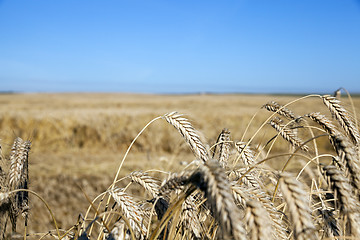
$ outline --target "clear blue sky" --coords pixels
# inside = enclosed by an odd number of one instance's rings
[[[295,92],[308,93],[331,92],[343,86],[351,92],[360,92],[360,0],[303,0],[299,1],[279,0],[226,0],[222,1],[178,0],[97,0],[0,0],[0,91],[47,92],[81,91],[102,92],[186,93],[195,92]]]

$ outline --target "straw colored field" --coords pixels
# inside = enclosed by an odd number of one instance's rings
[[[73,225],[80,213],[84,214],[89,204],[82,190],[92,199],[107,188],[115,175],[121,160],[132,140],[147,123],[156,117],[174,111],[185,114],[202,136],[205,143],[210,146],[215,143],[218,135],[224,127],[231,131],[231,139],[248,141],[271,114],[260,106],[272,100],[282,104],[295,100],[299,96],[241,95],[159,95],[119,94],[77,94],[0,94],[0,135],[3,155],[7,156],[15,137],[31,140],[32,144],[29,160],[30,188],[39,194],[49,203],[61,228],[67,229]],[[186,144],[177,131],[160,118],[148,127],[135,143],[120,174],[124,176],[133,171],[154,169],[173,172],[181,168],[182,164],[192,161],[194,157]],[[30,232],[46,232],[53,227],[48,213],[40,201],[32,197],[29,225]],[[287,106],[297,114],[301,115],[314,111],[320,111],[331,116],[319,97],[311,97]],[[253,142],[262,142],[275,136],[276,132],[268,123],[256,137]],[[289,148],[289,144],[280,139],[274,146],[272,153]],[[328,142],[319,140],[319,149],[333,149]],[[348,98],[344,96],[341,100],[348,110],[352,112],[352,107]],[[354,98],[354,105],[360,113],[360,98]],[[273,166],[278,169],[285,163],[273,161]]]

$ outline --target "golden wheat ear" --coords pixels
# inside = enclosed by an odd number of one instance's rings
[[[28,172],[28,156],[30,149],[31,145],[31,141],[25,141],[18,137],[16,138],[12,147],[10,157],[10,161],[9,180],[8,184],[9,190],[24,189],[28,189],[28,183],[29,179]],[[16,231],[17,218],[20,212],[24,216],[25,220],[25,224],[27,224],[28,211],[29,207],[29,203],[28,192],[24,191],[16,193],[11,199],[11,206],[9,214],[13,229]]]
[[[215,218],[218,222],[224,236],[227,237],[231,236],[235,239],[246,239],[246,233],[241,220],[241,213],[234,201],[231,191],[230,184],[227,179],[227,176],[217,160],[210,160],[204,164],[200,165],[198,170],[196,170],[189,180],[190,182],[204,192],[208,202],[213,212]]]
[[[341,105],[340,101],[334,97],[329,95],[325,95],[321,97],[323,101],[333,115],[335,117],[353,142],[357,145],[360,143],[360,135],[358,130],[355,124],[354,123],[353,118],[347,110],[343,107]]]
[[[214,160],[215,156],[217,147],[219,148],[219,153],[218,160],[220,164],[223,168],[227,166],[229,160],[231,143],[230,140],[230,132],[228,129],[224,128],[219,135],[217,139],[217,141],[215,145],[214,152],[212,157]]]
[[[130,226],[137,237],[139,238],[143,236],[146,236],[146,223],[144,223],[145,218],[145,214],[144,212],[134,200],[131,196],[124,192],[123,189],[115,188],[117,189],[111,189],[109,193],[118,205],[123,213],[125,218],[129,221]]]
[[[132,181],[137,183],[141,186],[151,194],[153,198],[156,198],[158,196],[159,192],[159,188],[160,188],[158,179],[152,177],[146,173],[144,173],[140,171],[134,171],[129,175]]]
[[[303,144],[303,141],[299,138],[294,130],[289,128],[285,125],[282,124],[282,120],[280,118],[276,117],[275,117],[269,121],[270,125],[287,141],[293,146],[301,149],[304,151],[308,152],[309,151],[309,147],[308,146]]]
[[[351,233],[357,237],[360,237],[360,227],[359,220],[360,216],[359,209],[359,204],[357,200],[354,196],[351,185],[350,185],[349,181],[337,167],[332,165],[323,167],[325,177],[328,177],[329,185],[333,191],[334,191],[340,206],[340,213],[347,216],[351,229]]]
[[[246,210],[245,220],[249,234],[251,240],[272,239],[273,234],[272,231],[271,220],[269,214],[263,206],[257,201],[252,199],[246,202],[247,209]]]
[[[288,119],[292,120],[299,121],[300,118],[301,120],[301,117],[296,115],[289,109],[281,105],[274,101],[270,101],[262,106],[262,108],[264,108],[269,111],[274,112],[275,112],[281,116],[282,116]]]
[[[305,239],[317,240],[318,238],[315,229],[316,229],[312,218],[310,204],[308,197],[307,199],[308,194],[306,192],[302,183],[297,181],[293,175],[288,173],[282,173],[280,176],[280,189],[282,193],[289,210],[290,214],[291,221],[293,224],[293,230],[294,238],[298,240],[307,240]]]
[[[202,142],[197,132],[189,121],[180,114],[176,112],[172,112],[164,115],[163,118],[164,119],[178,130],[185,140],[188,143],[196,158],[205,162],[209,159],[207,151],[204,144]]]

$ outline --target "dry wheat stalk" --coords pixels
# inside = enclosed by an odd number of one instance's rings
[[[138,239],[140,237],[146,236],[146,229],[145,214],[144,214],[142,209],[140,208],[138,204],[136,204],[132,197],[123,191],[123,189],[117,188],[113,189],[112,188],[109,192],[112,197],[116,202],[124,215],[129,222],[130,226],[134,232]]]
[[[257,201],[253,199],[250,200],[245,203],[247,207],[246,212],[245,219],[249,233],[250,238],[248,238],[254,240],[269,239],[275,239],[271,237],[273,236],[271,225],[272,222],[268,213],[263,207],[262,204]]]
[[[309,206],[309,201],[307,197],[308,195],[304,189],[303,185],[298,181],[289,173],[282,173],[279,180],[280,184],[280,189],[283,194],[283,197],[288,207],[290,213],[291,221],[294,225],[294,239],[317,239],[317,236],[315,232],[315,226],[313,222],[311,214],[311,210]]]
[[[2,151],[1,138],[0,140],[0,161],[4,160],[3,159]],[[1,172],[1,168],[0,170]]]
[[[282,137],[292,145],[295,147],[301,147],[299,148],[305,151],[308,152],[309,150],[308,146],[302,144],[302,143],[301,139],[298,138],[296,133],[291,129],[282,124],[282,120],[276,117],[271,120],[270,119],[270,124],[275,130],[279,132]]]
[[[274,101],[271,101],[262,106],[262,108],[268,109],[267,110],[272,112],[276,112],[280,115],[285,117],[289,119],[298,121],[300,118],[301,120],[300,116],[296,116],[292,111],[285,107],[281,105]]]
[[[218,221],[224,237],[228,238],[231,236],[235,239],[246,239],[246,234],[240,218],[241,214],[235,203],[230,191],[230,186],[225,173],[219,164],[217,160],[210,160],[199,167],[190,178],[191,183],[198,187],[204,192],[208,202],[214,214],[215,219]]]
[[[219,146],[219,162],[222,167],[226,167],[229,159],[230,151],[230,145],[231,147],[230,140],[230,131],[226,128],[222,130],[222,131],[218,137],[214,150],[213,157],[214,159],[216,151],[218,144]]]
[[[159,180],[153,177],[152,177],[146,173],[144,173],[140,171],[134,171],[129,175],[132,181],[137,183],[140,185],[150,193],[154,198],[158,196],[159,190]]]
[[[209,159],[207,152],[207,151],[198,134],[194,128],[189,121],[180,114],[176,112],[172,112],[164,115],[163,118],[164,119],[173,126],[177,129],[184,138],[197,158],[202,161],[205,162]]]
[[[340,101],[334,97],[329,95],[325,95],[321,97],[324,103],[335,117],[338,121],[345,131],[350,137],[353,142],[358,145],[360,142],[360,136],[359,132],[354,123],[352,119],[352,117],[347,110],[340,105]]]
[[[240,142],[240,141],[235,143],[235,147],[237,150],[241,155],[241,159],[245,165],[245,166],[249,166],[254,164],[255,162],[255,158],[253,152],[249,146],[244,142]]]

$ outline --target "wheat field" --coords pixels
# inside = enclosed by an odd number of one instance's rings
[[[360,180],[358,111],[360,112],[360,98],[348,96],[344,90],[341,96],[321,95],[288,96],[284,95],[213,95],[209,94],[189,95],[163,95],[75,93],[59,94],[0,94],[0,144],[1,148],[0,175],[0,235],[6,239],[360,239],[359,196]]]

